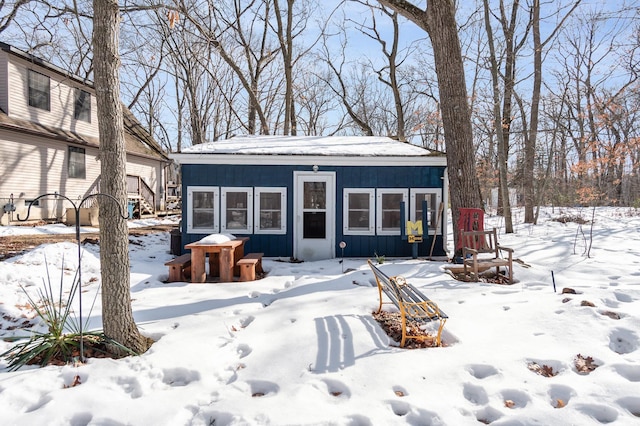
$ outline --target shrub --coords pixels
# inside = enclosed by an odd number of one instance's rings
[[[9,362],[8,369],[14,371],[26,365],[38,364],[44,366],[51,364],[64,364],[82,361],[87,353],[91,356],[111,356],[109,347],[117,347],[125,353],[133,355],[132,351],[106,336],[100,331],[92,331],[88,332],[80,328],[80,321],[73,315],[71,304],[80,286],[78,269],[76,271],[71,288],[65,299],[63,295],[63,276],[61,277],[59,294],[55,297],[47,265],[47,277],[43,279],[43,286],[38,291],[39,302],[35,301],[23,287],[21,287],[31,305],[40,319],[47,327],[47,332],[31,331],[30,335],[11,338],[12,341],[22,341],[0,355]],[[81,357],[81,347],[83,352]]]

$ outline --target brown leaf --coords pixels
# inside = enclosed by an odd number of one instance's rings
[[[505,407],[509,408],[513,408],[515,406],[515,402],[511,400],[505,400],[504,403]]]
[[[566,403],[561,399],[557,399],[555,408],[562,408],[566,406]]]
[[[530,370],[544,377],[552,377],[558,374],[556,373],[558,372],[554,372],[552,367],[545,365],[540,366],[540,365],[534,362],[530,362],[528,365],[529,370]]]
[[[81,384],[81,379],[79,375],[75,375],[73,381],[71,384],[72,385],[64,385],[65,390],[67,388],[75,387]]]
[[[578,354],[574,360],[574,362],[577,372],[583,374],[588,374],[596,369],[599,365],[595,364],[593,358],[589,356],[585,357],[580,354]]]

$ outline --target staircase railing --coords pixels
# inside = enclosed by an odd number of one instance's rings
[[[156,205],[155,200],[155,193],[143,179],[138,176],[131,175],[127,175],[127,191],[129,195],[134,194],[140,197],[143,201],[144,199],[151,209],[150,213],[154,214]],[[142,205],[139,207],[142,208]]]

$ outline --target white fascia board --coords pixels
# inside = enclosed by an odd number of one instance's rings
[[[295,165],[344,166],[446,166],[446,156],[440,156],[318,156],[296,155],[262,155],[240,154],[187,154],[175,153],[168,156],[179,164],[242,165]]]

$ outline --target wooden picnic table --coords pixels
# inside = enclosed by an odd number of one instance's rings
[[[229,282],[233,281],[234,273],[234,269],[238,260],[242,259],[244,255],[244,245],[249,239],[249,237],[242,237],[224,242],[212,243],[195,242],[185,245],[185,249],[191,250],[191,283],[202,283],[206,282],[206,261],[207,255],[209,256],[210,276],[216,276],[219,272],[219,282]]]

